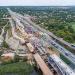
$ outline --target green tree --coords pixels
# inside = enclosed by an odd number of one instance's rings
[[[8,43],[7,45],[6,41],[3,41],[2,46],[2,47],[9,48]]]

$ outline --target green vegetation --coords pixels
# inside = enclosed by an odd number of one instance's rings
[[[5,27],[5,32],[10,29],[9,21],[8,23]]]
[[[6,41],[3,41],[2,46],[2,47],[7,48],[9,48],[8,43],[7,45]]]
[[[8,20],[2,19],[0,19],[0,26],[1,28],[6,25]]]
[[[5,59],[2,57],[1,56],[2,65],[8,65],[6,64],[16,63],[22,61],[23,62],[27,62],[28,61],[27,57],[21,57],[15,54],[14,59],[9,58]],[[3,52],[0,52],[1,55]]]
[[[73,22],[69,24],[73,26],[72,27],[74,30],[75,32],[75,22]]]
[[[8,12],[6,8],[4,7],[0,7],[0,35],[1,33],[1,27],[2,29],[4,25],[5,26],[7,24],[8,20],[3,18],[6,18],[8,16]]]
[[[60,58],[67,64],[69,64],[67,65],[71,64],[71,62],[61,54],[60,53]]]
[[[64,57],[61,53],[60,56],[60,58],[68,65],[72,68],[74,69],[75,67],[75,65],[70,61],[66,58],[65,59],[65,55]]]
[[[16,75],[30,75],[31,71],[32,73],[33,67],[31,65],[25,62],[16,62],[18,63],[14,63],[5,65],[1,65],[0,68],[0,75],[13,75],[11,74]]]
[[[0,50],[0,57],[3,53],[4,52]]]
[[[61,13],[60,11],[62,10],[57,10],[59,11],[56,10],[53,12],[54,11],[50,12],[51,11],[43,12],[47,14],[48,15],[44,15],[42,12],[42,17],[40,14],[39,16],[41,17],[36,16],[38,17],[33,21],[35,22],[41,26],[42,27],[52,32],[57,36],[64,39],[66,41],[71,43],[75,43],[75,32],[73,28],[74,27],[75,28],[72,24],[71,26],[70,23],[75,22],[75,20],[72,20],[73,18],[72,12],[69,14],[70,11],[66,10],[67,11],[64,10],[63,9]],[[67,16],[71,15],[71,18],[70,18]],[[67,15],[66,13],[67,12]],[[65,16],[65,17],[64,18],[64,16]]]

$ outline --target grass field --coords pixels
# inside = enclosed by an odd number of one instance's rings
[[[31,65],[25,62],[16,62],[18,63],[14,63],[5,65],[1,65],[0,68],[0,75],[30,75],[31,71],[32,73],[33,67]]]

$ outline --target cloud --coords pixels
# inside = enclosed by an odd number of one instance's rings
[[[50,5],[56,5],[54,6],[59,5],[75,5],[75,0],[0,0],[0,5],[26,5],[24,6],[29,5],[35,5],[35,6],[39,5],[37,6],[42,5],[47,5],[45,6]]]

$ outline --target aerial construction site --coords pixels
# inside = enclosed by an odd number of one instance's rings
[[[21,58],[21,59],[25,57],[29,60],[26,62],[28,62],[32,65],[36,65],[36,66],[41,73],[41,75],[75,75],[75,55],[68,50],[57,42],[58,41],[62,42],[63,43],[67,45],[65,46],[71,47],[69,48],[75,49],[75,48],[70,45],[64,41],[57,38],[57,36],[56,36],[52,33],[50,31],[46,30],[38,25],[36,24],[32,21],[33,17],[27,14],[23,15],[19,13],[13,11],[9,8],[7,8],[9,15],[7,18],[3,18],[3,19],[7,19],[9,23],[10,27],[10,31],[9,32],[7,31],[5,40],[9,47],[9,49],[13,49],[11,50],[5,50],[3,54],[1,55],[2,57],[2,61],[3,59],[7,59],[11,56],[13,60],[13,57],[15,54]],[[0,36],[0,45],[2,45],[4,39],[3,34],[4,36],[4,31],[5,25],[2,30],[2,32]],[[69,62],[70,60],[71,65],[69,65],[61,59],[61,55],[62,55],[67,59],[68,59]],[[11,34],[9,37],[10,32]],[[13,37],[10,37],[11,36]],[[21,63],[21,60],[20,61]]]
[[[27,52],[26,54],[29,54],[27,53],[31,54],[31,57],[36,61],[34,61],[41,70],[43,75],[73,75],[75,74],[73,69],[63,61],[60,57],[60,53],[64,56],[70,61],[71,61],[74,66],[75,64],[75,55],[74,55],[70,52],[60,45],[55,41],[51,38],[55,36],[51,35],[53,34],[49,32],[37,25],[33,22],[31,20],[31,16],[27,15],[27,14],[24,16],[18,13],[11,11],[8,7],[7,9],[10,15],[9,19],[10,25],[11,23],[11,27],[13,38],[14,38],[18,40],[19,40],[19,44],[26,47],[28,51]]]

